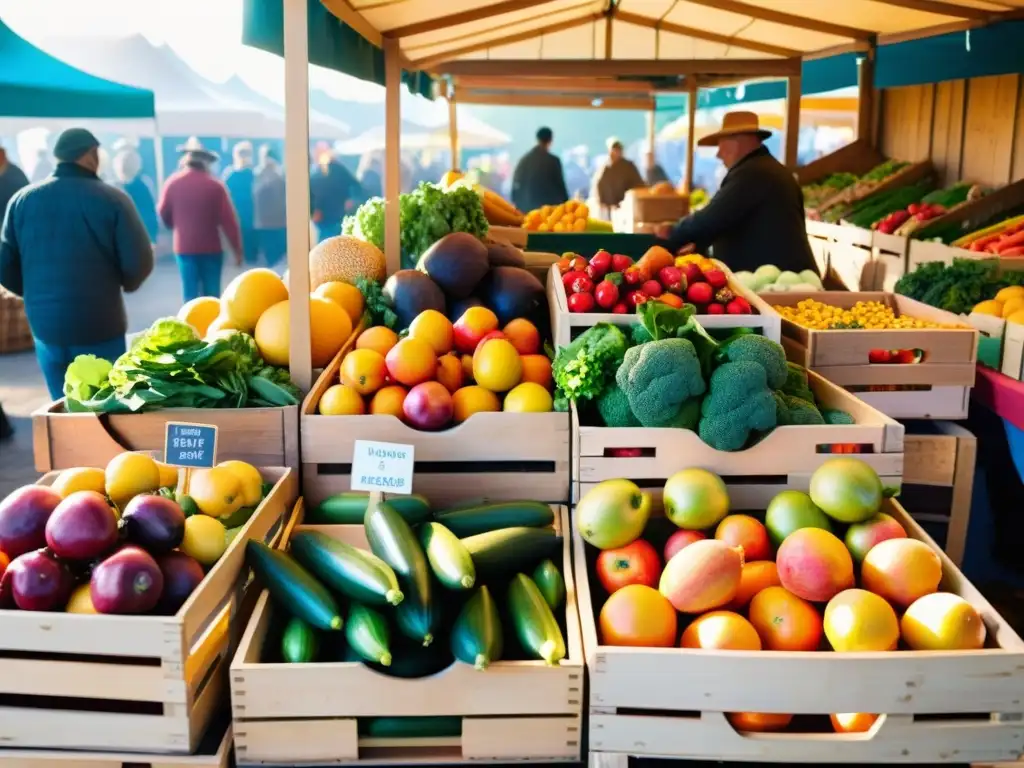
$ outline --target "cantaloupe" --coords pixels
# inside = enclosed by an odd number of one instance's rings
[[[313,291],[323,283],[335,281],[353,284],[362,276],[382,283],[386,276],[386,264],[384,254],[373,245],[354,237],[342,235],[328,238],[313,248],[309,255],[310,287]]]

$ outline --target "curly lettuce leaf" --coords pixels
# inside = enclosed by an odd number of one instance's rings
[[[70,400],[83,401],[91,400],[101,390],[109,386],[109,375],[113,367],[111,362],[93,355],[79,355],[72,362],[66,370],[63,388],[64,395]]]

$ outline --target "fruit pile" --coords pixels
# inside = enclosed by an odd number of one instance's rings
[[[589,207],[584,203],[575,200],[571,200],[556,206],[547,205],[529,212],[525,216],[522,223],[523,228],[531,231],[542,232],[564,232],[611,231],[611,227],[606,222],[589,219]]]
[[[846,308],[831,305],[812,299],[803,299],[794,306],[777,305],[773,307],[782,317],[803,327],[815,330],[886,329],[933,329],[959,327],[954,324],[944,324],[903,315],[898,315],[889,305],[876,301],[858,301],[852,307]]]
[[[884,234],[895,234],[909,221],[914,220],[920,224],[943,215],[947,212],[946,208],[939,204],[932,204],[923,201],[919,203],[912,203],[905,209],[891,212],[871,227]]]
[[[1006,320],[1007,322],[1024,325],[1024,286],[1009,286],[998,291],[992,299],[981,301],[972,308],[971,312],[988,315]]]
[[[798,273],[787,270],[781,271],[775,265],[767,264],[759,267],[754,272],[742,271],[734,273],[736,281],[753,292],[814,292],[824,290],[821,280],[817,273],[809,269]]]
[[[482,671],[498,660],[537,659],[555,666],[567,655],[564,638],[566,589],[561,568],[562,539],[553,527],[554,513],[548,505],[530,501],[467,505],[432,513],[426,498],[406,495],[384,501],[370,500],[366,494],[346,493],[328,499],[311,513],[310,522],[362,525],[369,547],[367,551],[314,530],[300,530],[291,537],[288,554],[251,539],[246,558],[276,604],[289,615],[279,648],[268,647],[267,661],[283,660],[290,663],[361,662],[382,673],[407,678],[434,675],[457,660]],[[348,604],[344,615],[338,603]]]
[[[143,454],[123,453],[114,458],[105,469],[77,468],[62,471],[51,486],[32,485],[19,488],[0,501],[0,608],[97,614],[175,614],[204,578],[204,569],[214,566],[269,490],[257,469],[241,461],[226,461],[213,468],[192,471],[188,495],[175,494],[178,471]]]
[[[416,429],[438,430],[460,423],[477,412],[549,412],[553,408],[551,362],[542,352],[539,330],[527,319],[515,318],[499,329],[499,320],[493,311],[481,306],[472,306],[454,324],[434,308],[421,312],[412,322],[404,339],[385,326],[375,326],[364,330],[341,362],[339,382],[325,391],[317,408],[323,415],[393,415]]]
[[[656,538],[656,525],[648,526],[651,497],[628,480],[608,480],[592,488],[577,505],[574,516],[580,536],[597,552],[596,573],[605,593],[594,606],[602,645],[696,649],[720,651],[887,652],[902,647],[918,651],[977,650],[985,645],[986,629],[977,609],[958,595],[938,590],[943,577],[942,561],[927,543],[909,537],[899,521],[882,512],[883,486],[874,470],[857,458],[838,458],[827,461],[812,475],[808,493],[788,489],[774,497],[764,515],[730,514],[728,491],[720,477],[704,469],[686,469],[669,478],[664,488],[665,520],[651,520],[673,531],[666,539]],[[739,712],[728,716],[739,730],[782,730],[793,716],[775,715],[758,728],[759,716]],[[877,716],[864,714],[855,730],[867,730]],[[849,730],[834,717],[835,730]]]
[[[660,246],[653,246],[635,263],[627,256],[600,250],[589,261],[576,254],[565,254],[557,263],[567,297],[567,308],[572,313],[606,312],[625,315],[644,302],[655,300],[677,308],[688,302],[695,306],[699,314],[751,314],[753,310],[748,301],[729,285],[727,274],[719,264],[703,256],[691,255],[676,257]]]

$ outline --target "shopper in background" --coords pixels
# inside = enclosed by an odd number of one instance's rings
[[[268,267],[275,270],[285,257],[287,252],[285,178],[274,151],[267,145],[263,145],[259,152],[259,164],[256,169],[253,195],[254,209],[254,225],[256,233],[259,253],[263,255]]]
[[[368,151],[361,156],[356,176],[366,200],[373,197],[381,197],[383,193],[382,164],[379,152],[375,151]]]
[[[349,170],[337,160],[326,144],[322,144],[317,147],[316,166],[310,176],[310,201],[313,220],[317,225],[321,241],[329,237],[340,235],[343,218],[355,210],[357,200],[361,199],[362,191],[359,184]]]
[[[569,196],[566,186],[561,160],[550,151],[553,141],[553,133],[550,128],[542,127],[536,133],[537,144],[518,161],[513,174],[512,189],[512,199],[515,206],[524,212],[532,211],[545,205],[557,205],[567,201]]]
[[[222,231],[234,253],[236,265],[241,265],[243,250],[238,220],[225,185],[210,174],[210,165],[217,160],[217,154],[204,148],[196,137],[192,137],[183,145],[178,147],[178,151],[184,153],[184,166],[170,177],[163,188],[158,206],[158,212],[165,226],[173,231],[173,247],[183,285],[183,298],[185,302],[201,296],[219,297],[224,256],[220,237]]]
[[[134,205],[145,227],[151,243],[157,243],[159,224],[156,212],[156,205],[153,192],[148,182],[141,174],[142,160],[136,149],[130,146],[125,146],[114,154],[113,167],[115,180],[114,184],[126,194]]]
[[[234,145],[232,152],[233,164],[224,171],[222,179],[227,189],[238,219],[241,232],[244,261],[249,264],[258,263],[258,241],[254,224],[254,189],[255,177],[253,167],[253,145],[248,141],[242,141]]]
[[[622,142],[615,138],[610,138],[607,143],[608,156],[604,164],[597,170],[592,183],[591,198],[596,200],[603,209],[610,210],[620,205],[629,190],[646,186],[643,178],[633,162],[624,157]]]
[[[651,187],[663,182],[669,182],[670,180],[664,168],[657,162],[654,151],[649,151],[645,153],[644,172],[644,180],[647,186]]]
[[[9,161],[5,149],[0,145],[0,223],[8,203],[17,191],[29,184],[28,179],[20,168]]]
[[[27,317],[35,340],[36,354],[52,399],[61,398],[66,368],[78,354],[91,354],[112,361],[124,353],[127,318],[121,291],[136,291],[153,270],[153,252],[146,230],[130,199],[123,192],[102,182],[97,175],[99,141],[86,129],[74,128],[62,132],[53,150],[58,164],[49,178],[19,190],[10,201],[0,236],[0,285],[24,298]]]

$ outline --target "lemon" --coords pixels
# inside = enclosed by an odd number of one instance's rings
[[[109,462],[105,470],[105,483],[106,493],[120,510],[133,498],[138,495],[155,491],[160,487],[160,473],[155,460],[145,454],[126,452],[117,456]]]
[[[250,333],[254,330],[262,314],[270,307],[288,298],[288,290],[281,278],[272,270],[265,268],[254,268],[240,274],[233,279],[225,289],[221,298],[222,314],[233,321],[235,327]]]
[[[231,460],[220,463],[216,466],[229,470],[240,481],[242,488],[242,506],[251,507],[258,505],[262,498],[262,490],[263,480],[258,470],[250,464],[237,460]]]
[[[1022,309],[1024,309],[1024,296],[1015,296],[1005,301],[1002,310],[1002,318],[1007,318]]]
[[[1024,309],[1021,309],[1005,318],[1007,322],[1015,324],[1024,325]]]
[[[336,281],[330,281],[322,284],[313,292],[313,296],[327,299],[337,304],[345,310],[354,324],[358,323],[363,313],[365,300],[358,288],[347,283]]]
[[[182,306],[176,318],[192,326],[200,337],[205,336],[210,326],[221,312],[221,305],[218,298],[207,296],[203,296],[189,301]]]
[[[360,415],[365,413],[365,404],[361,396],[353,388],[338,384],[330,387],[326,390],[321,398],[318,408],[320,414],[333,416],[344,415]]]
[[[994,298],[994,300],[1006,303],[1011,299],[1016,298],[1024,298],[1024,286],[1009,286],[1001,289]]]
[[[242,506],[244,495],[242,483],[233,471],[222,466],[193,471],[189,485],[188,494],[194,501],[200,512],[211,517],[223,517],[231,514]]]
[[[94,491],[106,496],[106,483],[104,471],[97,468],[73,468],[62,471],[51,486],[62,498],[66,498],[72,493],[85,490]]]
[[[183,552],[192,557],[204,566],[212,566],[222,556],[228,545],[227,532],[223,525],[211,517],[203,515],[193,515],[185,520],[184,536],[179,548]]]
[[[514,387],[506,396],[502,409],[507,412],[532,412],[536,413],[552,411],[553,405],[552,395],[542,385],[532,382],[523,382]]]
[[[985,300],[974,306],[972,312],[981,314],[985,314],[1000,318],[1002,315],[1003,302],[996,300]]]
[[[159,483],[161,488],[173,488],[177,486],[178,480],[178,468],[161,462],[156,462],[159,473]]]
[[[65,610],[68,613],[81,614],[96,614],[97,612],[92,602],[91,598],[90,585],[86,583],[75,588],[68,601]]]

